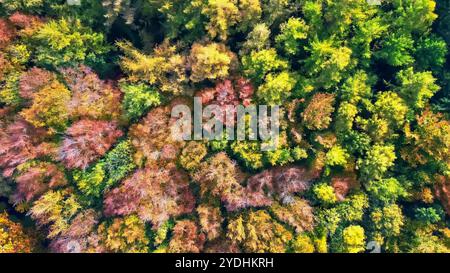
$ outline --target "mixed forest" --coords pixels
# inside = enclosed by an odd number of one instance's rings
[[[392,253],[450,253],[450,0],[0,0],[0,252],[138,252],[142,253],[217,252],[250,253],[258,252],[333,253],[387,252]],[[263,151],[261,141],[245,140],[184,141],[172,138],[170,129],[176,121],[171,115],[171,108],[179,104],[192,105],[193,97],[200,97],[204,105],[280,105],[280,139],[275,150]]]

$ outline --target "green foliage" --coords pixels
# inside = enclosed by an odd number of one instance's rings
[[[51,20],[38,30],[34,37],[36,46],[34,60],[38,65],[53,68],[70,65],[74,66],[78,64],[85,64],[92,67],[97,67],[104,63],[104,55],[109,52],[110,47],[105,42],[105,38],[103,34],[94,32],[81,24],[80,20],[64,19]]]
[[[405,100],[408,105],[414,108],[424,108],[429,99],[441,88],[435,83],[436,81],[431,72],[414,72],[413,68],[408,68],[408,69],[400,71],[397,76],[400,85],[397,89],[397,91],[401,97]]]
[[[416,219],[422,223],[427,224],[435,224],[441,221],[444,216],[444,212],[442,209],[431,207],[425,208],[427,207],[416,208],[414,215]]]
[[[343,79],[345,71],[350,67],[352,50],[350,48],[343,46],[335,46],[331,40],[326,40],[322,41],[313,41],[309,49],[310,57],[305,62],[305,68],[307,72],[312,78],[317,88],[321,87],[326,89],[330,88]]]
[[[370,181],[367,185],[367,190],[372,197],[376,200],[384,204],[392,203],[397,201],[397,199],[402,197],[406,197],[407,193],[405,189],[397,179],[393,178],[389,178],[387,179],[383,179],[374,181]]]
[[[127,116],[128,120],[135,120],[143,116],[147,112],[150,107],[157,106],[161,103],[161,98],[159,93],[154,89],[144,84],[133,85],[129,84],[125,84],[121,86],[121,88],[124,94],[123,103],[123,107]]]
[[[108,187],[112,187],[116,185],[120,181],[133,171],[136,167],[133,159],[134,149],[129,139],[117,144],[112,150],[108,152],[103,160],[103,167],[108,178],[106,185]]]
[[[337,202],[337,198],[333,187],[324,183],[322,183],[315,186],[314,185],[313,191],[316,197],[322,204],[326,205],[333,204]]]
[[[390,237],[397,236],[399,235],[404,224],[404,217],[401,208],[396,204],[392,204],[386,206],[382,208],[378,208],[374,209],[370,215],[371,220],[374,225],[374,229],[379,232],[385,237],[389,238]]]
[[[85,171],[75,170],[73,173],[73,178],[78,187],[83,194],[89,197],[98,198],[103,195],[104,191],[116,185],[136,168],[136,166],[133,160],[133,156],[134,152],[131,144],[129,140],[121,142],[105,155],[106,156],[91,168]]]
[[[444,39],[434,36],[432,36],[419,40],[415,53],[415,58],[418,65],[417,65],[420,70],[429,70],[427,69],[437,70],[445,64],[448,51],[447,45]]]
[[[331,167],[336,166],[340,166],[344,167],[347,163],[349,159],[349,155],[345,149],[339,146],[334,146],[327,152],[326,157],[326,165]]]
[[[275,39],[277,46],[285,51],[289,55],[293,55],[297,54],[301,50],[301,46],[300,41],[305,40],[307,37],[308,27],[305,22],[301,19],[297,18],[290,18],[287,22],[281,25],[281,32]]]
[[[278,105],[282,103],[290,96],[293,89],[296,83],[295,78],[287,72],[282,72],[278,74],[268,74],[266,78],[265,83],[260,86],[257,91],[257,96],[261,101],[265,102],[269,105]]]
[[[73,178],[81,192],[86,195],[98,198],[101,195],[104,188],[105,172],[102,164],[96,164],[91,170],[87,171],[74,171]]]
[[[393,166],[396,158],[395,151],[394,153],[395,147],[392,145],[385,145],[387,146],[379,145],[375,145],[368,151],[365,158],[358,161],[359,168],[362,176],[364,180],[381,179],[388,169]]]
[[[364,0],[81,0],[78,6],[65,0],[0,0],[0,196],[11,203],[7,205],[8,214],[29,215],[39,228],[28,241],[28,219],[24,231],[5,214],[0,214],[0,252],[30,252],[35,240],[47,236],[42,252],[65,252],[73,241],[79,243],[81,252],[320,252],[365,252],[367,242],[377,241],[383,252],[450,252],[449,214],[450,150],[450,75],[448,55],[450,40],[450,4],[448,0],[389,0],[377,5]],[[272,140],[239,140],[223,137],[213,141],[200,140],[190,141],[174,139],[170,130],[179,123],[170,111],[180,104],[192,110],[193,97],[201,97],[203,107],[217,105],[224,111],[231,105],[280,106],[279,135],[274,149],[264,149]],[[226,125],[237,125],[231,121],[226,119]]]
[[[292,248],[295,253],[313,253],[315,249],[312,239],[307,235],[305,234],[300,234],[294,238],[292,245]]]
[[[21,102],[22,101],[19,94],[19,89],[18,82],[20,77],[20,73],[11,73],[4,78],[4,80],[0,80],[0,103],[11,106],[18,106]]]
[[[382,48],[376,53],[376,57],[377,57],[383,60],[388,64],[392,66],[404,66],[415,62],[411,54],[414,46],[414,41],[410,35],[394,33],[387,36],[382,44]]]
[[[276,52],[274,48],[257,51],[252,51],[249,55],[243,56],[242,61],[244,72],[246,76],[252,79],[256,82],[260,82],[264,80],[265,77],[268,73],[286,69],[288,67],[288,63],[280,58]]]

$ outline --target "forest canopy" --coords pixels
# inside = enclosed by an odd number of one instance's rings
[[[349,253],[370,252],[375,244],[385,253],[450,253],[450,2],[446,0],[188,0],[0,0],[0,252],[134,252],[143,253],[204,252]],[[170,132],[176,121],[171,114],[174,107],[183,105],[193,112],[194,96],[205,105],[217,105],[223,112],[229,106],[279,106],[279,140],[273,150],[265,150],[263,141],[229,139],[226,135],[213,141],[176,139]]]

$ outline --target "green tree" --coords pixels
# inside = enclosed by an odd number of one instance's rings
[[[363,179],[368,180],[377,179],[381,179],[386,172],[393,166],[396,158],[395,151],[395,147],[392,145],[385,145],[387,146],[379,145],[375,145],[368,151],[365,158],[358,160],[358,165],[360,169],[360,173]]]
[[[86,27],[77,19],[64,19],[51,20],[39,29],[34,37],[36,45],[34,60],[38,65],[53,68],[70,65],[85,64],[92,67],[97,67],[105,62],[104,58],[105,54],[109,52],[110,47],[106,44],[104,35],[101,33],[97,33]]]
[[[420,109],[425,107],[429,100],[440,88],[435,82],[437,81],[433,76],[431,72],[414,72],[413,68],[409,68],[399,72],[397,75],[397,79],[400,84],[396,91],[406,102],[410,106],[414,108]]]
[[[277,46],[285,51],[289,55],[295,55],[301,51],[301,41],[304,41],[307,37],[309,28],[303,20],[299,18],[290,18],[287,22],[281,25],[281,32],[275,39]]]

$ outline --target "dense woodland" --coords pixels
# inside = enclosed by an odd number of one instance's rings
[[[450,39],[450,0],[367,0],[0,0],[0,252],[296,252],[303,253],[368,252],[378,244],[383,252],[450,252],[450,62],[448,58]],[[261,142],[247,140],[182,141],[171,138],[170,128],[175,121],[171,114],[172,106],[191,103],[194,96],[200,97],[205,105],[281,105],[280,141],[275,151],[262,151]]]

